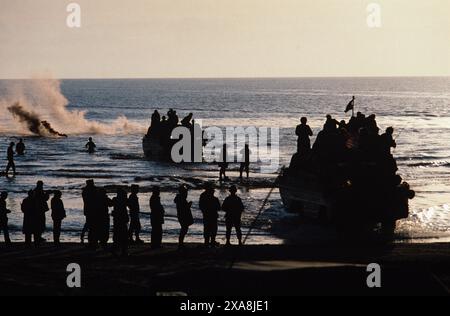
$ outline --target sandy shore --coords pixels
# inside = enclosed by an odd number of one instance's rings
[[[159,295],[171,292],[181,292],[190,295],[298,295],[333,294],[380,295],[386,294],[401,295],[449,295],[450,279],[450,244],[405,244],[377,247],[353,247],[334,245],[309,247],[280,245],[272,246],[251,246],[211,249],[205,249],[200,245],[192,244],[180,252],[175,245],[166,245],[162,250],[151,250],[148,245],[132,247],[130,258],[115,258],[109,252],[89,250],[79,244],[65,244],[58,249],[49,244],[37,249],[27,249],[23,244],[15,244],[10,247],[0,246],[0,295]],[[78,263],[82,270],[82,289],[68,289],[66,285],[67,265],[71,263]],[[368,263],[379,263],[382,267],[382,289],[369,289],[366,284],[368,273],[366,269]]]

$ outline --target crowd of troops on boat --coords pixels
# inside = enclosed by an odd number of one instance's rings
[[[139,185],[132,185],[129,196],[125,188],[118,188],[115,197],[111,199],[104,188],[97,187],[93,180],[87,180],[86,185],[82,190],[83,209],[86,222],[81,235],[81,242],[85,244],[85,237],[87,233],[88,246],[93,249],[101,248],[108,249],[112,218],[113,246],[112,251],[118,255],[127,256],[129,245],[134,244],[142,244],[141,233],[142,228],[140,219],[141,209],[138,195],[140,190]],[[34,189],[29,191],[27,197],[22,201],[21,208],[23,215],[23,230],[26,245],[39,247],[46,240],[42,237],[46,229],[46,213],[50,211],[53,222],[53,237],[55,245],[59,247],[63,220],[67,217],[62,197],[62,191],[45,191],[43,182],[39,181]],[[215,195],[215,190],[213,184],[207,183],[199,201],[199,208],[203,215],[204,236],[205,246],[215,247],[219,245],[216,239],[218,229],[219,211],[225,212],[226,237],[226,246],[231,245],[231,236],[233,227],[236,232],[239,244],[242,245],[241,217],[244,210],[244,205],[241,199],[237,194],[238,189],[234,185],[229,188],[230,195],[221,203]],[[150,209],[151,235],[151,247],[155,249],[162,247],[164,216],[165,218],[165,208],[161,202],[161,189],[156,185],[152,191],[152,195],[149,202]],[[179,247],[183,249],[185,238],[190,228],[194,223],[194,218],[192,212],[193,203],[188,200],[189,189],[183,185],[179,189],[174,201],[180,226]],[[2,192],[0,198],[0,232],[3,232],[6,244],[11,244],[8,225],[8,216],[11,212],[7,207],[8,192]],[[50,199],[50,208],[47,204]]]
[[[189,113],[187,116],[180,120],[180,119],[176,111],[172,109],[170,109],[167,114],[167,116],[161,116],[158,110],[155,110],[151,118],[151,124],[147,132],[147,136],[157,140],[164,149],[165,155],[170,158],[170,151],[174,143],[171,137],[172,133],[174,129],[181,126],[187,128],[193,132],[190,134],[194,135],[193,130],[196,124],[193,118],[193,113]]]
[[[347,122],[344,120],[338,121],[328,114],[322,130],[318,133],[315,143],[311,146],[310,137],[314,136],[306,117],[301,118],[301,122],[296,129],[296,135],[298,136],[297,153],[293,156],[289,172],[300,172],[305,171],[319,175],[325,188],[334,189],[350,182],[354,186],[375,187],[379,186],[396,187],[403,181],[397,173],[398,168],[390,149],[398,147],[394,138],[394,128],[388,127],[385,132],[381,134],[374,114],[367,116],[359,112]]]
[[[195,136],[194,129],[196,125],[194,118],[193,113],[190,113],[180,121],[177,112],[170,108],[166,116],[161,116],[158,110],[155,110],[151,118],[151,123],[146,136],[157,140],[164,149],[164,155],[167,160],[170,160],[170,156],[171,148],[177,140],[171,139],[172,131],[179,126],[188,128],[191,132],[191,136]],[[219,181],[228,181],[229,179],[226,174],[230,164],[228,163],[227,145],[224,143],[221,155],[222,159],[218,162],[219,172]],[[247,143],[241,153],[243,157],[243,161],[240,164],[239,171],[241,181],[245,172],[248,180],[250,171],[250,156],[251,152]],[[201,131],[202,144],[205,145],[204,133]],[[192,142],[195,140],[192,137]]]

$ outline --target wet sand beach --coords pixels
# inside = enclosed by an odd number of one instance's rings
[[[10,247],[0,246],[1,255],[0,266],[0,295],[140,295],[144,296],[167,295],[177,292],[192,296],[239,296],[316,295],[449,295],[450,273],[448,269],[450,262],[449,243],[429,244],[397,244],[390,246],[350,246],[340,245],[314,246],[279,245],[257,245],[227,248],[205,249],[199,244],[189,244],[186,250],[178,250],[176,244],[167,244],[161,250],[151,250],[148,244],[132,247],[130,258],[115,258],[109,252],[89,250],[81,244],[64,244],[58,249],[49,244],[37,249],[28,249],[22,244],[15,244]],[[82,288],[78,289],[67,289],[66,279],[69,274],[66,270],[69,263],[78,263],[81,267]],[[382,288],[368,289],[366,281],[369,274],[366,270],[369,263],[381,264]]]

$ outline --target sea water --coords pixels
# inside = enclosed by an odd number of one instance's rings
[[[203,126],[232,127],[278,127],[280,131],[280,166],[287,165],[296,149],[295,127],[302,116],[307,116],[315,135],[320,131],[326,115],[331,114],[338,120],[350,118],[343,111],[352,96],[356,96],[356,110],[369,114],[375,113],[381,130],[391,126],[396,128],[395,136],[398,146],[394,153],[399,165],[399,172],[418,194],[411,204],[411,216],[399,223],[396,235],[398,241],[430,242],[450,240],[450,77],[429,78],[323,78],[273,79],[97,80],[56,80],[0,81],[0,151],[4,157],[0,160],[6,167],[6,151],[8,143],[23,137],[27,147],[26,156],[15,159],[19,175],[14,178],[1,177],[0,190],[9,192],[8,206],[13,212],[10,216],[12,240],[22,240],[20,203],[38,179],[44,181],[47,190],[62,189],[68,216],[63,225],[63,241],[78,241],[83,222],[81,191],[86,179],[94,179],[98,186],[106,186],[112,198],[116,186],[139,184],[142,190],[140,197],[142,212],[143,238],[148,241],[151,228],[148,213],[151,188],[155,185],[162,186],[162,202],[166,208],[165,241],[176,241],[179,230],[173,198],[179,185],[186,184],[192,189],[188,198],[194,202],[193,210],[195,221],[187,241],[202,241],[201,214],[198,209],[199,195],[204,182],[216,180],[219,174],[215,165],[175,165],[150,161],[143,158],[142,139],[148,127],[153,110],[158,109],[163,116],[172,107],[182,117],[192,112],[196,119],[202,119]],[[333,234],[313,222],[307,222],[285,211],[277,189],[272,190],[278,172],[262,174],[258,164],[251,164],[251,180],[241,185],[238,180],[238,165],[231,164],[230,182],[218,187],[217,194],[222,201],[227,195],[227,186],[232,183],[239,184],[239,193],[247,207],[244,217],[244,232],[250,232],[248,243],[263,244],[284,242],[291,239],[306,242],[320,242],[332,239]],[[25,126],[12,116],[6,108],[16,102],[22,104],[41,118],[49,121],[57,131],[68,134],[68,138],[40,137],[30,134]],[[89,156],[84,147],[89,136],[93,136],[98,152]],[[223,220],[221,215],[219,233],[222,242],[224,233]],[[50,239],[51,221],[48,213],[47,220],[48,233],[44,236]]]

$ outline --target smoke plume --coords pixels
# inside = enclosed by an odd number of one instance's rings
[[[52,136],[67,137],[67,135],[58,132],[52,128],[51,124],[46,121],[42,121],[36,113],[26,111],[19,103],[15,103],[15,104],[7,108],[9,112],[21,122],[25,124],[30,132],[36,135],[43,136]]]
[[[145,133],[146,127],[136,122],[131,122],[125,116],[120,116],[113,121],[108,122],[100,122],[86,119],[86,111],[69,110],[67,107],[69,103],[65,96],[62,94],[59,81],[52,79],[34,79],[30,80],[14,81],[0,83],[0,113],[6,113],[10,112],[13,115],[0,115],[0,134],[32,134],[47,137],[90,134],[106,134],[110,135],[125,134],[138,134]]]

